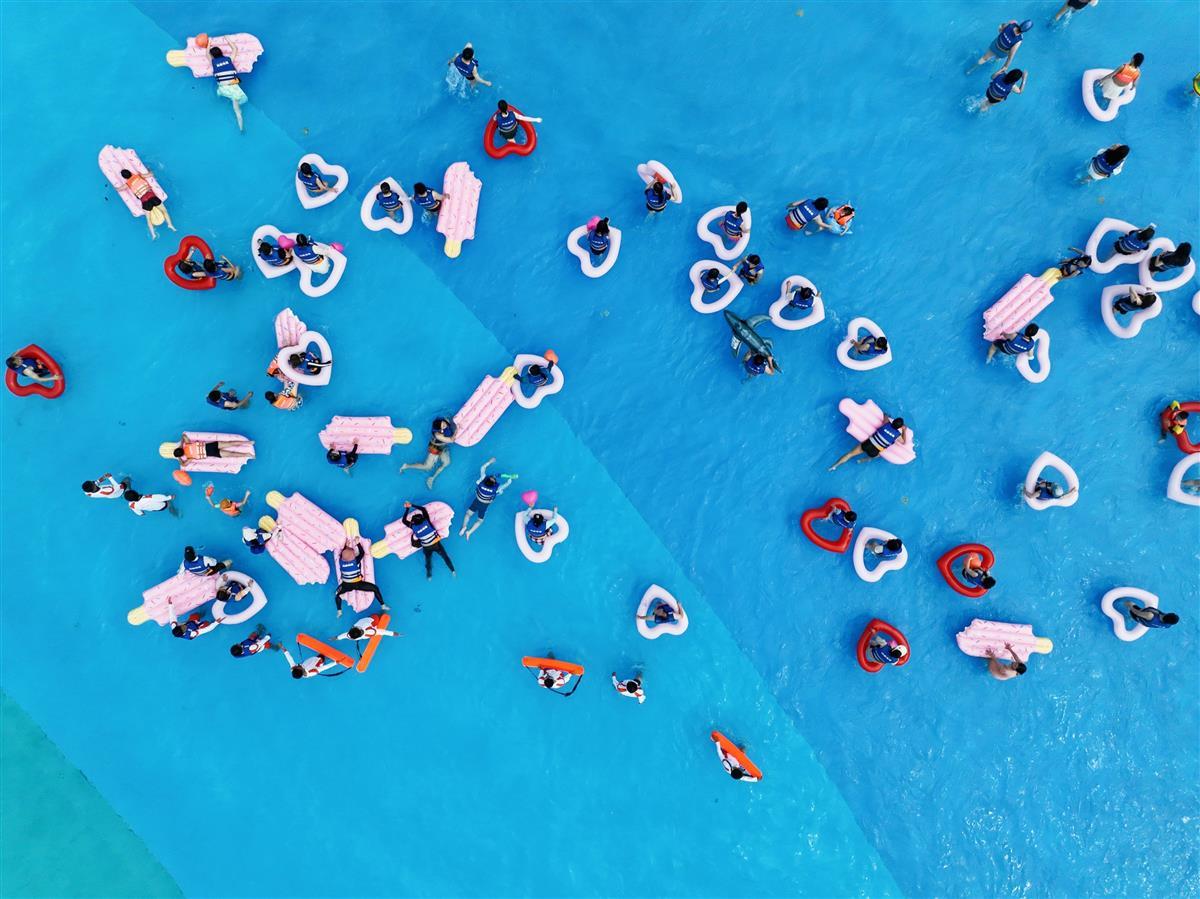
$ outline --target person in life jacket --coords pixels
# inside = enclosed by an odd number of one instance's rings
[[[550,384],[552,372],[558,360],[557,354],[552,350],[547,350],[545,358],[548,362],[544,365],[537,363],[530,364],[519,376],[521,384],[526,384],[536,389]]]
[[[244,497],[241,501],[237,501],[225,498],[216,503],[213,502],[213,484],[208,484],[205,489],[204,494],[210,507],[217,509],[229,517],[236,517],[240,516],[244,505],[248,500],[251,494],[251,490],[246,490]]]
[[[758,352],[748,351],[743,358],[743,368],[746,374],[746,381],[764,374],[773,376],[776,372],[773,358]]]
[[[822,297],[819,290],[805,285],[794,285],[789,292],[787,306],[801,311],[808,311],[812,309],[816,300]]]
[[[735,273],[745,284],[752,285],[758,283],[765,270],[760,257],[756,254],[747,254],[734,268]]]
[[[971,586],[980,587],[986,591],[992,589],[996,584],[996,580],[987,568],[983,567],[983,558],[979,553],[969,552],[964,558],[960,573],[964,582]]]
[[[556,532],[557,506],[553,509],[550,518],[546,518],[542,513],[534,511],[534,507],[531,503],[524,513],[524,532],[528,541],[536,547],[542,547],[549,536]]]
[[[699,279],[701,286],[706,293],[711,293],[719,291],[727,279],[715,267],[702,272]]]
[[[518,113],[511,109],[504,99],[498,101],[497,112],[493,114],[493,119],[496,123],[498,134],[508,143],[517,144],[518,122],[536,123],[540,124],[544,120],[540,117],[528,117]]]
[[[856,526],[857,518],[857,513],[850,509],[844,510],[835,506],[822,520],[831,522],[844,530],[852,530]]]
[[[1032,490],[1025,489],[1022,484],[1022,490],[1025,496],[1031,499],[1045,500],[1060,499],[1075,492],[1076,488],[1072,487],[1064,491],[1061,485],[1053,481],[1043,478],[1037,478]]]
[[[1115,300],[1112,307],[1114,312],[1119,315],[1123,315],[1133,311],[1147,309],[1153,306],[1160,299],[1154,291],[1134,286],[1130,286],[1126,295]]]
[[[442,538],[433,524],[428,511],[424,506],[414,504],[406,501],[402,522],[412,533],[411,541],[413,546],[421,549],[424,556],[427,580],[432,579],[432,557],[435,552],[440,556],[453,576],[456,577],[456,572],[452,561],[442,544]]]
[[[1115,254],[1126,256],[1136,255],[1147,250],[1155,235],[1155,225],[1152,223],[1144,228],[1131,230],[1119,238],[1111,245]]]
[[[220,409],[229,410],[235,410],[242,409],[248,406],[253,395],[253,391],[248,392],[244,398],[239,399],[235,390],[223,391],[222,388],[225,382],[223,380],[217,382],[215,386],[209,391],[206,397],[206,402],[210,405]]]
[[[323,273],[328,269],[329,265],[327,257],[317,251],[317,243],[305,234],[298,234],[293,249],[295,257],[318,272]]]
[[[990,363],[997,352],[1007,355],[1016,356],[1032,352],[1036,345],[1035,338],[1040,329],[1036,323],[1031,322],[1020,332],[1005,333],[1001,337],[991,341],[985,362]]]
[[[193,640],[200,636],[213,630],[223,619],[213,619],[205,617],[205,613],[199,612],[192,613],[183,623],[179,622],[175,614],[172,601],[168,599],[168,611],[170,618],[170,626],[172,635],[177,638],[189,640]]]
[[[876,633],[870,638],[865,654],[868,659],[883,665],[899,665],[904,661],[908,653],[908,648],[892,638],[880,633]]]
[[[664,211],[675,195],[674,186],[656,178],[644,189],[645,204],[649,213],[654,214]]]
[[[335,602],[337,617],[341,617],[342,613],[343,595],[349,592],[359,591],[371,593],[380,604],[383,611],[388,611],[389,607],[384,600],[378,586],[365,579],[362,567],[362,562],[365,552],[360,540],[353,540],[342,547],[337,557],[338,573],[340,583],[335,592]]]
[[[146,213],[145,218],[151,238],[157,240],[156,226],[165,223],[172,232],[176,230],[162,199],[155,194],[149,180],[149,172],[133,172],[127,169],[121,169],[119,173],[125,184],[117,190],[127,190],[138,200],[141,207]]]
[[[445,197],[437,191],[427,188],[425,184],[417,181],[414,185],[414,193],[411,200],[425,212],[436,216],[440,211],[442,202]]]
[[[458,426],[451,420],[440,416],[433,421],[425,459],[419,463],[403,463],[399,469],[401,473],[409,469],[428,471],[440,462],[440,466],[426,480],[426,489],[431,489],[436,479],[451,463],[450,447],[454,442]]]
[[[1166,440],[1168,434],[1175,436],[1185,433],[1190,414],[1183,410],[1179,401],[1172,401],[1160,418],[1160,443]]]
[[[539,668],[536,674],[537,681],[540,687],[556,692],[569,683],[574,675],[568,672],[559,669],[549,668]]]
[[[403,188],[397,181],[397,185],[401,192],[393,191],[389,183],[385,181],[380,183],[379,190],[374,198],[380,207],[389,218],[396,220],[398,215],[402,210],[402,199],[410,199],[402,193]]]
[[[618,694],[632,698],[636,698],[639,704],[644,703],[645,699],[645,695],[642,685],[642,679],[640,673],[629,679],[619,679],[614,671],[611,676],[614,688]]]
[[[839,236],[844,236],[850,233],[850,226],[855,214],[855,208],[847,203],[825,211],[820,217],[817,222],[820,230],[828,230]]]
[[[1164,629],[1172,627],[1180,621],[1178,614],[1169,612],[1164,613],[1156,607],[1144,606],[1132,599],[1125,599],[1116,604],[1124,607],[1134,622],[1151,629]]]
[[[1089,6],[1096,6],[1099,0],[1066,0],[1054,16],[1051,24],[1056,23],[1066,15],[1066,21],[1063,22],[1064,27],[1073,15]]]
[[[888,339],[884,336],[876,336],[868,334],[853,343],[851,348],[854,353],[863,358],[871,358],[885,354],[889,347]]]
[[[317,354],[305,348],[302,352],[289,354],[288,362],[292,369],[302,374],[313,375],[319,375],[322,369],[332,365],[332,360],[325,361]]]
[[[153,494],[143,495],[132,489],[126,489],[122,495],[132,513],[140,517],[148,513],[164,511],[168,511],[177,518],[180,513],[170,504],[176,496],[167,494]]]
[[[44,385],[51,385],[58,381],[59,377],[39,359],[33,356],[22,356],[17,352],[6,359],[6,368],[19,375]]]
[[[282,646],[281,651],[294,679],[302,679],[319,676],[328,670],[340,667],[339,663],[318,653],[303,659],[301,663],[297,663],[286,646]]]
[[[83,481],[82,491],[90,498],[118,499],[122,497],[124,492],[131,488],[131,479],[123,478],[120,482],[116,481],[111,473],[105,473],[94,480]]]
[[[464,515],[459,535],[467,539],[482,525],[489,507],[508,487],[518,475],[512,474],[501,474],[499,477],[487,474],[487,469],[497,460],[493,456],[481,466],[471,502]],[[474,514],[478,520],[471,526],[471,519]]]
[[[404,636],[401,634],[378,626],[382,616],[378,614],[373,614],[358,619],[345,633],[339,635],[336,639],[357,641],[370,639],[377,636],[384,637],[391,637]]]
[[[824,196],[813,199],[806,199],[790,203],[787,208],[787,212],[785,221],[790,229],[803,232],[807,234],[815,233],[807,230],[809,225],[815,224],[818,231],[827,226],[822,223],[821,218],[823,213],[828,209],[829,201]]]
[[[1130,61],[1120,66],[1100,79],[1098,85],[1104,98],[1111,100],[1134,88],[1140,76],[1140,67],[1144,61],[1144,56],[1140,52],[1134,54]]]
[[[248,637],[231,646],[230,651],[233,658],[248,658],[265,650],[278,651],[282,649],[281,644],[272,642],[270,633],[266,631],[265,626],[260,622]]]
[[[1067,280],[1079,276],[1089,269],[1092,263],[1092,257],[1078,248],[1070,247],[1071,252],[1078,254],[1064,260],[1049,268],[1038,277],[1052,287],[1062,280]]]
[[[991,44],[988,51],[976,62],[971,71],[993,59],[1004,57],[1004,62],[1002,66],[995,74],[1004,73],[1012,63],[1025,34],[1033,28],[1033,21],[1027,20],[1019,23],[1013,19],[998,26],[997,36]]]
[[[876,539],[867,540],[864,546],[864,552],[875,556],[881,561],[889,561],[900,557],[904,549],[902,542],[899,538],[891,538],[886,540]]]
[[[609,218],[601,217],[592,228],[587,231],[587,243],[590,255],[594,257],[600,257],[606,255],[611,245]]]
[[[347,474],[351,474],[351,470],[357,463],[359,457],[358,450],[358,445],[356,441],[350,449],[344,449],[330,448],[326,454],[326,459],[328,463],[337,467]]]
[[[198,555],[192,546],[186,546],[183,555],[183,561],[180,567],[181,572],[185,571],[197,576],[214,576],[229,568],[232,563],[231,559],[219,562],[212,557]]]
[[[242,275],[241,269],[225,256],[221,255],[218,259],[207,259],[203,261],[202,268],[206,277],[211,277],[218,281],[230,281],[240,279]]]
[[[1130,151],[1130,146],[1122,144],[1115,144],[1097,153],[1091,159],[1084,175],[1080,180],[1084,183],[1111,178],[1121,172]]]
[[[273,267],[284,267],[293,261],[293,255],[290,249],[285,249],[265,239],[260,239],[257,248],[258,257]]]
[[[478,61],[476,60],[472,44],[468,42],[461,51],[450,58],[447,63],[448,67],[452,65],[459,75],[474,88],[478,83],[489,87],[493,84],[483,78],[478,69]]]
[[[304,162],[299,165],[296,178],[312,198],[328,192],[336,193],[339,189],[326,183],[319,169],[314,168],[311,163]]]
[[[1171,269],[1184,268],[1191,262],[1191,244],[1183,241],[1175,250],[1168,252],[1157,251],[1148,260],[1148,268],[1151,273],[1157,274]]]
[[[749,234],[751,229],[744,221],[744,217],[749,211],[749,205],[744,201],[739,201],[734,209],[726,212],[720,223],[721,229],[725,237],[736,243],[744,236]]]
[[[248,97],[241,86],[241,79],[236,67],[236,48],[231,45],[230,50],[234,58],[225,56],[221,48],[214,46],[209,49],[214,77],[217,83],[216,94],[231,101],[239,131],[244,131],[244,126],[241,105],[248,102]]]
[[[876,458],[885,450],[895,443],[906,444],[908,440],[908,431],[903,419],[898,417],[890,420],[885,412],[884,416],[885,422],[868,437],[837,460],[828,470],[832,471],[851,459],[861,454],[866,456],[861,461],[865,461]]]
[[[286,411],[294,411],[302,406],[303,402],[297,383],[284,378],[281,392],[264,391],[264,398],[272,407]]]
[[[274,535],[274,530],[267,530],[260,527],[243,527],[242,532],[242,541],[252,554],[260,555],[266,551],[267,544]]]
[[[1027,79],[1027,74],[1019,69],[1005,70],[993,77],[986,90],[984,99],[979,111],[983,112],[1003,102],[1013,93],[1019,94],[1023,92]]]

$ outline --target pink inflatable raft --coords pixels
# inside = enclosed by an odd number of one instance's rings
[[[177,618],[181,618],[200,606],[215,599],[219,578],[215,576],[200,576],[182,570],[171,578],[143,592],[143,601],[141,605],[131,610],[127,616],[128,623],[137,626],[152,620],[161,627],[170,623],[172,610]]]
[[[445,236],[444,254],[451,259],[460,256],[463,241],[474,238],[478,205],[482,184],[470,169],[468,163],[460,161],[452,164],[445,172],[443,186],[443,201],[438,214],[436,230]]]
[[[389,455],[393,446],[409,444],[413,439],[410,429],[393,427],[390,417],[367,417],[335,416],[319,433],[320,442],[326,449],[351,450],[357,443],[359,455],[375,454]]]
[[[467,401],[454,416],[454,422],[457,428],[455,443],[460,446],[472,446],[478,443],[490,430],[514,401],[513,386],[516,382],[517,372],[515,367],[509,366],[497,378],[487,374]]]
[[[276,517],[264,516],[259,520],[259,527],[273,533],[266,545],[268,554],[299,584],[327,583],[331,569],[323,553],[340,551],[346,539],[342,524],[301,494],[295,493],[286,498],[276,490],[267,494],[266,501],[277,513]]]
[[[876,430],[885,423],[885,415],[874,401],[870,400],[860,404],[849,398],[844,398],[839,404],[838,409],[849,419],[845,430],[860,442],[866,440]],[[903,444],[897,441],[881,452],[881,457],[894,464],[906,464],[916,459],[915,446],[915,434],[910,424],[907,428],[907,442]]]
[[[143,174],[156,196],[165,202],[167,195],[152,173],[144,165],[134,150],[106,145],[99,152],[98,163],[102,172],[121,198],[134,217],[144,217],[146,213],[140,202],[126,184],[120,173],[123,168],[134,174]]]
[[[343,583],[337,563],[337,555],[345,545],[353,549],[361,546],[364,552],[360,562],[363,580],[375,584],[374,567],[371,540],[361,537],[357,520],[348,517],[343,523],[343,540],[335,552],[334,567],[338,574],[338,584]],[[374,602],[375,596],[372,592],[354,590],[342,595],[343,602],[347,602],[355,612],[362,612]]]
[[[190,472],[221,473],[238,473],[255,455],[254,442],[242,435],[234,434],[202,432],[183,432],[181,441],[161,443],[159,449],[159,455],[163,458],[178,462],[181,469]],[[196,459],[175,459],[173,450],[185,444],[204,444],[213,443],[232,444],[232,449],[249,454],[235,457],[207,457]]]
[[[983,313],[984,327],[983,337],[987,340],[994,340],[1021,330],[1054,301],[1047,281],[1026,274],[998,300]]]
[[[209,48],[216,46],[222,50],[223,55],[231,59],[238,73],[249,73],[259,57],[263,52],[263,48],[258,38],[248,32],[213,37],[203,34],[188,38],[186,48],[182,50],[171,50],[166,53],[166,62],[173,67],[188,67],[196,78],[211,77],[213,73]]]
[[[417,551],[417,547],[412,546],[412,531],[399,519],[386,525],[384,539],[375,542],[370,551],[374,558],[381,559],[390,553],[403,560]],[[431,521],[441,537],[445,539],[449,534],[454,515],[453,509],[445,503],[438,501],[423,504],[429,513]]]
[[[1007,659],[1005,644],[1010,644],[1020,657],[1025,658],[1034,653],[1049,654],[1054,646],[1050,639],[1033,635],[1032,625],[1004,623],[974,618],[970,624],[956,635],[956,641],[961,651],[969,656],[986,657],[990,654]]]

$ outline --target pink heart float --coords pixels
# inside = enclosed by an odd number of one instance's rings
[[[536,503],[538,498],[538,494],[536,490],[528,490],[521,494],[522,501],[529,506],[534,506]]]

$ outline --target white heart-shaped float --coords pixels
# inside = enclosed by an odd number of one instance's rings
[[[515,536],[518,547],[524,557],[534,563],[543,563],[550,560],[554,547],[567,539],[570,531],[568,522],[563,516],[559,515],[554,519],[553,526],[557,529],[546,537],[540,547],[536,547],[526,538],[525,531],[526,512],[523,510],[515,514]],[[554,513],[547,509],[532,509],[531,513],[541,513],[548,521]]]
[[[846,336],[838,346],[836,353],[838,361],[846,368],[857,371],[867,371],[879,368],[893,360],[890,340],[887,350],[881,355],[864,358],[854,358],[850,354],[853,345],[860,337],[860,332],[865,331],[873,337],[885,337],[883,330],[868,317],[855,317],[848,324]]]
[[[1096,121],[1109,122],[1115,119],[1121,107],[1133,101],[1136,95],[1136,87],[1119,88],[1106,92],[1105,97],[1109,102],[1103,107],[1096,98],[1096,84],[1113,70],[1107,69],[1089,69],[1083,73],[1081,82],[1082,98],[1085,107]]]
[[[1183,477],[1190,467],[1200,464],[1200,453],[1192,453],[1179,460],[1173,468],[1168,480],[1166,492],[1167,498],[1182,504],[1194,506],[1200,506],[1200,495],[1189,493],[1183,489]]]
[[[345,271],[347,260],[342,253],[331,246],[314,241],[312,245],[317,253],[325,257],[324,262],[317,266],[312,266],[297,259],[293,248],[292,257],[286,265],[275,266],[264,261],[258,253],[258,246],[261,240],[266,239],[277,245],[280,237],[286,237],[294,242],[298,232],[280,232],[275,226],[267,224],[256,229],[251,238],[251,254],[261,274],[268,279],[273,279],[292,272],[299,272],[302,292],[314,298],[326,295],[336,287]],[[314,285],[314,274],[328,274],[319,285]]]
[[[1139,334],[1145,322],[1158,316],[1164,309],[1161,299],[1145,309],[1141,309],[1128,314],[1127,318],[1119,318],[1112,306],[1117,299],[1128,296],[1130,289],[1143,287],[1139,284],[1120,284],[1110,286],[1103,289],[1100,300],[1100,311],[1104,324],[1114,336],[1124,339],[1131,339]],[[1151,288],[1141,288],[1146,291]]]
[[[796,331],[808,328],[824,320],[825,310],[820,292],[807,278],[799,275],[790,275],[782,282],[779,299],[772,303],[768,311],[772,323],[783,330]],[[816,295],[810,309],[803,317],[795,319],[784,318],[783,313],[789,306],[792,291],[798,287],[807,287],[813,290]]]
[[[743,215],[743,234],[731,248],[726,245],[727,238],[710,227],[715,220],[723,219],[727,212],[736,212],[736,205],[717,207],[704,214],[697,223],[697,236],[711,246],[719,259],[726,261],[735,260],[744,253],[748,245],[752,223],[752,217],[749,208]]]
[[[1022,494],[1027,504],[1032,508],[1039,511],[1056,506],[1065,507],[1073,506],[1079,499],[1079,479],[1073,468],[1061,458],[1047,450],[1039,455],[1028,471],[1024,482]],[[1039,499],[1028,495],[1035,490],[1036,482],[1046,467],[1051,467],[1061,472],[1067,481],[1067,490],[1062,497],[1045,499]]]
[[[1088,269],[1098,274],[1107,274],[1124,264],[1137,264],[1149,255],[1149,249],[1132,255],[1125,255],[1114,252],[1107,260],[1100,260],[1101,244],[1105,237],[1112,233],[1123,237],[1127,232],[1141,230],[1135,225],[1126,221],[1106,217],[1101,220],[1089,237],[1085,245],[1085,253],[1093,259]]]
[[[1020,354],[1016,360],[1016,369],[1026,381],[1036,384],[1044,382],[1048,377],[1051,371],[1051,364],[1050,353],[1051,339],[1049,331],[1042,327],[1034,337],[1034,348],[1027,353]],[[1037,370],[1033,368],[1032,363],[1035,359],[1037,363]]]
[[[372,185],[363,199],[360,209],[360,220],[365,227],[372,231],[387,230],[398,235],[403,235],[411,229],[414,218],[411,202],[396,180],[386,176],[383,180]],[[385,213],[380,216],[375,216],[376,198],[382,183],[387,183],[393,193],[400,199],[401,219],[394,219]]]
[[[888,572],[901,569],[907,564],[908,558],[907,546],[903,546],[899,555],[895,559],[882,560],[872,569],[866,568],[865,555],[865,548],[868,541],[873,539],[885,541],[896,538],[896,535],[881,529],[872,527],[863,527],[860,532],[854,546],[853,553],[853,564],[856,574],[864,581],[871,583],[877,583]]]
[[[645,163],[637,165],[637,171],[639,176],[648,188],[656,179],[672,186],[671,202],[678,204],[683,202],[683,190],[669,169],[659,161],[651,159]]]
[[[712,260],[702,260],[693,264],[688,274],[693,287],[690,299],[693,310],[702,314],[712,314],[724,310],[743,289],[743,282],[723,263]],[[717,269],[726,285],[725,292],[713,300],[705,300],[706,296],[710,295],[704,288],[700,280],[702,273],[710,269]]]
[[[688,629],[689,620],[681,605],[668,591],[656,584],[652,584],[644,593],[638,607],[635,619],[637,629],[640,635],[647,639],[653,640],[663,635],[681,635]],[[656,601],[667,606],[674,612],[676,619],[674,623],[652,624],[642,618],[650,615],[650,607]]]
[[[610,245],[602,263],[596,264],[588,248],[583,244],[588,231],[588,225],[584,224],[571,231],[567,239],[567,248],[579,261],[582,272],[589,278],[598,278],[608,273],[616,262],[621,248],[621,230],[611,225],[609,231]]]
[[[280,348],[276,358],[276,364],[290,380],[310,386],[325,386],[329,384],[332,376],[332,353],[329,343],[323,335],[314,331],[304,331],[297,344]],[[294,354],[301,354],[311,345],[316,345],[321,361],[330,363],[321,367],[317,374],[308,374],[297,369],[290,364],[289,357]]]
[[[514,401],[524,409],[533,409],[540,405],[544,397],[558,393],[563,387],[565,383],[565,375],[557,362],[550,371],[550,381],[546,384],[538,387],[528,396],[524,394],[519,380],[514,380],[510,387]],[[545,367],[549,365],[549,360],[542,356],[534,354],[518,354],[514,359],[512,366],[519,375],[523,375],[527,367],[535,364]]]
[[[254,231],[251,241],[251,254],[261,274],[268,279],[274,279],[295,270],[297,264],[294,254],[289,262],[285,265],[275,266],[263,260],[258,251],[258,247],[261,241],[265,239],[277,246],[280,237],[285,236],[294,241],[297,232],[284,234],[271,224],[261,226]]]
[[[220,575],[222,581],[234,581],[244,586],[251,600],[250,605],[240,612],[226,615],[226,601],[215,600],[212,607],[213,618],[223,625],[232,625],[241,624],[249,620],[266,607],[268,601],[261,586],[246,574],[233,570],[229,570]]]
[[[314,196],[310,194],[299,179],[298,174],[294,174],[293,178],[297,196],[304,209],[314,209],[327,205],[337,199],[348,185],[348,172],[344,167],[329,164],[319,154],[309,153],[301,157],[296,167],[298,172],[300,164],[309,163],[326,184],[333,189]]]
[[[1195,274],[1196,266],[1195,258],[1190,258],[1188,264],[1181,269],[1178,274],[1171,278],[1161,281],[1157,280],[1149,268],[1150,259],[1155,255],[1157,251],[1172,252],[1177,248],[1174,242],[1164,236],[1152,240],[1144,257],[1140,260],[1139,269],[1139,280],[1142,286],[1153,289],[1160,294],[1174,290],[1182,286],[1192,279]]]
[[[1158,608],[1159,598],[1155,595],[1139,588],[1126,586],[1112,589],[1102,596],[1100,604],[1102,611],[1112,622],[1114,633],[1123,642],[1132,642],[1138,640],[1148,632],[1149,628],[1140,623],[1135,623],[1132,628],[1128,627],[1125,613],[1115,610],[1115,602],[1121,599],[1136,599],[1143,607]]]

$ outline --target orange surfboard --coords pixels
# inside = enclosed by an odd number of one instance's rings
[[[710,736],[713,741],[718,744],[725,753],[733,757],[738,763],[743,768],[752,776],[760,780],[764,777],[762,772],[745,754],[739,747],[718,731],[713,731]]]
[[[307,648],[332,661],[347,668],[353,668],[355,664],[354,660],[346,654],[306,634],[297,634],[296,642],[300,645]]]
[[[365,672],[370,664],[374,654],[383,637],[382,635],[376,634],[369,639],[356,666],[356,670],[360,673]],[[390,614],[384,613],[379,617],[378,622],[375,626],[380,630],[387,629],[390,622]]]
[[[532,657],[522,657],[521,664],[528,668],[540,668],[558,670],[581,677],[584,673],[584,666],[556,659]]]

